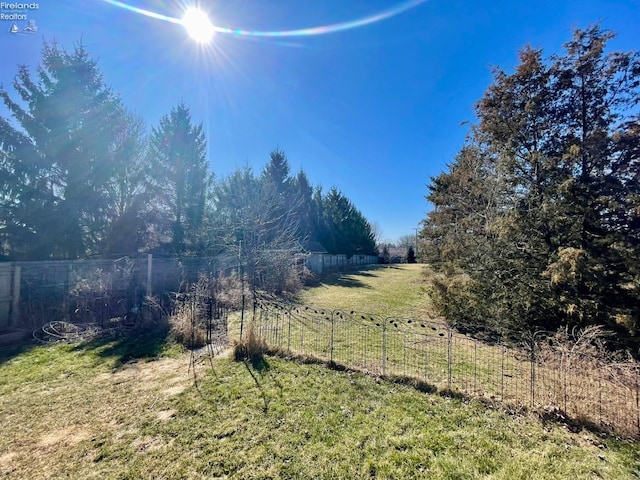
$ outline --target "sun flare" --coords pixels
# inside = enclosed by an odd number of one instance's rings
[[[185,28],[192,39],[199,43],[204,44],[209,43],[214,35],[215,28],[206,13],[194,7],[187,9],[182,19],[182,23]]]

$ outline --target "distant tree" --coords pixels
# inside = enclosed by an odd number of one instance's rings
[[[401,235],[395,243],[394,248],[391,252],[392,256],[397,255],[401,257],[403,262],[407,261],[408,250],[410,246],[414,247],[414,255],[415,253],[416,236],[412,234],[407,234],[405,235]]]
[[[374,221],[370,223],[371,228],[371,232],[373,236],[375,244],[377,245],[381,243],[383,232],[382,228],[379,223]]]
[[[321,186],[315,186],[313,192],[312,198],[311,219],[311,238],[322,243],[326,249],[328,245],[325,245],[327,224],[326,223],[326,218],[324,210],[324,198],[323,191]]]
[[[415,245],[415,236],[411,234],[406,234],[408,235],[404,235],[400,236],[396,244],[398,247],[403,249],[406,251],[408,250],[409,246]]]
[[[149,153],[152,163],[157,166],[156,174],[163,187],[162,196],[166,208],[171,212],[172,222],[172,252],[179,254],[189,252],[197,252],[203,248],[201,241],[203,220],[206,201],[212,178],[206,157],[206,142],[202,126],[193,124],[189,109],[182,103],[160,119],[159,125],[152,130]]]
[[[276,150],[270,153],[270,160],[264,169],[260,178],[262,195],[270,199],[270,209],[271,221],[276,225],[281,225],[273,230],[275,234],[279,228],[288,229],[294,226],[299,230],[301,218],[304,214],[301,210],[304,199],[296,195],[295,187],[298,186],[290,175],[290,167],[285,154],[280,150]]]
[[[170,223],[169,212],[161,208],[162,202],[160,196],[163,179],[155,175],[158,170],[147,153],[147,140],[143,120],[131,114],[127,114],[116,133],[113,153],[116,169],[113,176],[109,181],[107,193],[107,210],[109,221],[99,249],[106,253],[131,254],[156,248],[160,243],[159,235],[170,233]]]
[[[315,229],[315,219],[318,217],[317,208],[313,198],[314,190],[305,172],[301,170],[293,179],[291,186],[292,195],[291,204],[295,210],[294,214],[298,222],[300,238],[304,241],[307,240],[317,240]]]
[[[320,240],[330,253],[340,253],[348,255],[358,254],[369,255],[376,255],[377,253],[374,237],[369,223],[359,210],[354,206],[350,200],[334,187],[324,196],[322,209],[324,224]]]
[[[336,188],[332,188],[325,196],[320,186],[314,188],[303,171],[292,177],[287,159],[282,151],[274,151],[262,172],[257,176],[250,167],[239,168],[214,184],[206,222],[210,252],[231,254],[236,257],[250,288],[256,293],[261,290],[279,293],[294,290],[299,283],[299,269],[294,268],[294,254],[299,253],[306,240],[319,241],[329,252],[349,255],[358,254],[378,255],[370,224],[353,203]]]
[[[236,170],[226,178],[216,183],[213,192],[212,211],[214,227],[212,232],[218,252],[230,254],[236,257],[243,270],[244,278],[248,278],[249,286],[255,293],[259,290],[274,291],[279,294],[295,281],[296,272],[292,271],[293,254],[299,250],[298,225],[291,211],[281,212],[283,204],[276,190],[263,181],[265,177],[256,177],[251,168],[245,167]],[[273,216],[276,211],[281,211],[280,217]],[[291,223],[286,223],[285,218]]]
[[[383,244],[381,253],[380,257],[381,259],[381,263],[385,264],[389,264],[391,259],[391,258],[390,252],[388,244]]]
[[[273,187],[278,196],[282,197],[286,197],[290,194],[290,190],[292,182],[292,178],[290,176],[290,166],[288,161],[284,152],[280,150],[274,150],[270,155],[270,160],[265,167],[262,176],[266,183]]]
[[[407,250],[407,254],[406,259],[407,263],[417,263],[414,247],[410,245]]]

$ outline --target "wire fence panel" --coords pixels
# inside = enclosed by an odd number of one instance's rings
[[[340,364],[347,365],[376,374],[383,374],[382,360],[384,349],[384,340],[381,327],[384,320],[380,316],[348,310],[336,310],[332,312],[331,351],[331,361]]]
[[[254,307],[254,328],[269,345],[291,353],[315,358],[378,375],[410,378],[422,381],[438,389],[489,398],[520,407],[529,407],[562,418],[568,418],[629,437],[640,438],[640,367],[637,362],[608,363],[600,358],[575,352],[565,346],[553,346],[545,336],[521,338],[501,336],[494,332],[476,330],[467,334],[441,322],[399,317],[387,317],[342,309],[333,310],[307,306],[258,301]]]
[[[103,324],[112,318],[124,316],[133,309],[139,308],[145,301],[145,296],[160,295],[184,291],[201,276],[216,277],[222,274],[229,275],[238,269],[238,260],[230,256],[167,258],[154,258],[150,254],[143,257],[123,257],[112,259],[61,260],[54,261],[16,262],[3,264],[4,270],[13,278],[16,274],[19,281],[13,282],[9,297],[13,304],[10,310],[6,309],[0,311],[0,324],[20,329],[33,329],[52,321],[64,321],[76,323],[94,323]]]

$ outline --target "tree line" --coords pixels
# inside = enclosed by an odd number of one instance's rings
[[[425,220],[420,235],[420,256],[431,265],[434,274],[430,287],[439,311],[453,323],[487,325],[510,330],[550,330],[598,325],[616,333],[630,345],[637,347],[640,311],[640,56],[635,52],[608,52],[607,45],[614,35],[597,25],[575,31],[561,54],[544,57],[542,50],[526,46],[520,53],[518,66],[510,74],[496,67],[491,84],[476,105],[477,122],[471,129],[467,141],[445,171],[430,180],[427,199],[434,207]]]
[[[148,132],[143,120],[129,111],[119,96],[106,85],[97,63],[80,43],[70,51],[45,41],[35,74],[25,65],[19,67],[13,84],[14,96],[0,86],[0,96],[10,115],[0,118],[0,259],[14,260],[73,259],[106,254],[131,255],[144,251],[162,255],[209,255],[299,249],[311,241],[320,242],[329,253],[377,254],[371,224],[347,197],[335,187],[324,193],[321,187],[312,185],[303,170],[293,176],[284,151],[274,151],[261,173],[246,166],[217,181],[207,160],[207,144],[202,125],[194,122],[188,107],[180,102]]]

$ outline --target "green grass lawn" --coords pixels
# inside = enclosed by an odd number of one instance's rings
[[[135,479],[216,478],[311,478],[548,479],[635,478],[640,459],[640,445],[601,437],[585,432],[574,434],[553,423],[545,425],[535,418],[487,408],[480,403],[424,394],[412,388],[360,374],[330,370],[321,365],[303,364],[271,356],[256,367],[226,358],[204,359],[197,364],[197,385],[189,368],[190,356],[165,348],[147,355],[140,347],[133,357],[126,351],[141,342],[113,342],[95,342],[87,346],[59,345],[30,348],[21,352],[0,350],[0,407],[3,431],[0,440],[0,478],[66,478]]]
[[[0,478],[195,479],[203,478],[262,479],[418,478],[435,479],[640,479],[640,444],[583,431],[574,434],[561,424],[541,420],[532,414],[487,407],[478,401],[425,393],[409,386],[354,372],[330,370],[324,366],[269,356],[256,366],[222,357],[211,359],[202,356],[193,369],[190,356],[166,340],[166,329],[112,339],[97,340],[83,345],[0,347]],[[427,306],[421,291],[420,266],[369,267],[361,273],[332,274],[302,295],[305,303],[413,317]]]
[[[266,303],[256,311],[256,327],[259,333],[271,346],[303,356],[310,356],[378,375],[411,377],[442,391],[451,389],[461,394],[492,399],[541,411],[550,406],[563,410],[561,414],[572,420],[590,424],[628,436],[638,436],[636,396],[626,385],[633,385],[633,378],[612,377],[607,367],[583,358],[546,357],[543,364],[538,362],[532,365],[530,352],[519,345],[486,344],[458,332],[448,330],[439,319],[431,319],[427,296],[423,290],[422,265],[369,266],[363,270],[328,274],[321,277],[316,285],[304,291],[298,304],[283,310],[281,306]],[[235,336],[239,336],[239,320],[233,316],[229,324]],[[249,311],[247,322],[253,317]]]
[[[374,313],[384,316],[400,316],[418,318],[427,318],[431,312],[428,300],[423,291],[424,282],[422,275],[423,264],[395,264],[393,265],[373,265],[358,271],[330,273],[320,277],[317,285],[306,289],[299,298],[302,304],[315,305],[332,309],[342,308]]]

